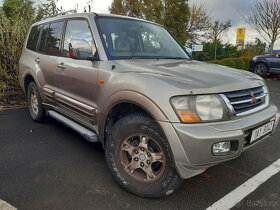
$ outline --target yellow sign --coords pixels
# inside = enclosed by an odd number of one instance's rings
[[[246,28],[238,28],[237,31],[236,45],[239,46],[244,46],[245,34]]]

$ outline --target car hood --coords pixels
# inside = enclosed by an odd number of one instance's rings
[[[143,74],[151,76],[164,82],[177,88],[185,90],[188,89],[192,94],[219,93],[245,89],[256,87],[264,85],[264,80],[255,74],[247,71],[234,69],[218,65],[191,60],[184,61],[180,60],[152,60],[137,59],[133,60],[121,60],[115,61],[120,71],[126,73],[130,72],[131,73]],[[157,84],[155,80],[153,84]]]

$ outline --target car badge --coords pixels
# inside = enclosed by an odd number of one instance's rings
[[[257,100],[254,95],[254,92],[252,90],[251,93],[252,98],[251,103],[256,103],[257,101]]]

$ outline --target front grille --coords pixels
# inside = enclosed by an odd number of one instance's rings
[[[250,89],[224,93],[223,95],[227,98],[226,102],[230,109],[234,112],[236,116],[239,116],[249,114],[259,110],[263,108],[267,105],[267,92],[265,88],[263,87],[259,87]]]

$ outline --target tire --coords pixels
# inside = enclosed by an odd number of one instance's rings
[[[28,99],[29,112],[32,119],[37,122],[44,122],[46,118],[46,112],[42,104],[42,101],[37,87],[35,83],[33,82],[31,82],[28,87],[27,99]]]
[[[263,63],[257,63],[254,68],[254,73],[262,77],[266,77],[268,72],[268,70],[267,66]]]
[[[111,134],[109,134],[105,147],[105,154],[107,163],[111,173],[119,184],[130,193],[143,197],[147,197],[151,198],[162,197],[170,194],[181,185],[183,181],[178,174],[173,162],[171,151],[169,145],[158,124],[153,120],[141,114],[134,114],[128,115],[121,119],[113,126]]]

